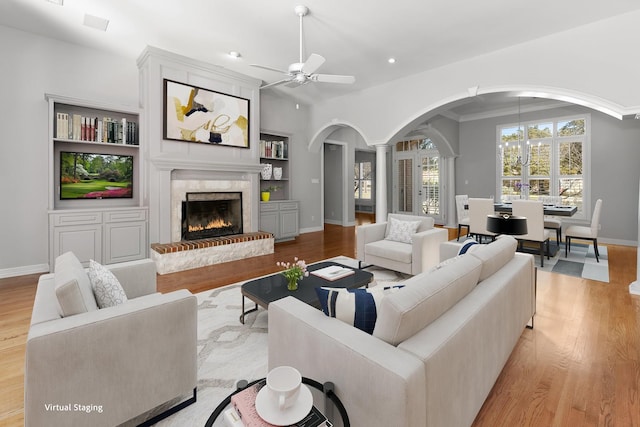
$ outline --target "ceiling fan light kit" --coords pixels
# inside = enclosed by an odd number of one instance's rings
[[[279,70],[271,67],[254,64],[250,64],[255,67],[277,72],[287,75],[288,77],[278,81],[264,85],[260,89],[264,89],[284,84],[288,87],[297,87],[312,82],[351,84],[355,83],[355,77],[346,75],[323,74],[315,73],[322,65],[325,61],[324,57],[318,54],[312,53],[304,62],[303,41],[303,19],[309,12],[309,8],[303,5],[299,5],[294,8],[295,13],[299,18],[299,60],[289,65],[287,71]]]

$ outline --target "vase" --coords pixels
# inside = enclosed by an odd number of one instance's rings
[[[271,179],[272,171],[272,164],[262,164],[263,168],[261,172],[261,175],[263,180],[267,180]]]
[[[281,180],[282,176],[282,167],[274,167],[273,170],[273,176],[275,180]]]
[[[268,202],[270,199],[270,192],[268,191],[262,191],[261,194],[261,200],[264,202]]]
[[[287,289],[290,291],[294,291],[298,289],[298,279],[296,278],[291,278],[287,279]]]

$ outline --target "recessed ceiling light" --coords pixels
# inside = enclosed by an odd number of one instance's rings
[[[231,51],[227,54],[232,58],[237,59],[241,57],[241,54],[239,52],[235,51]]]
[[[106,31],[109,23],[109,20],[92,15],[86,13],[84,16],[84,22],[83,20],[84,25],[101,31]]]
[[[65,0],[47,0],[48,2],[61,6],[63,6],[63,1]]]
[[[388,63],[393,64],[396,62],[396,59],[392,57],[388,59]]]

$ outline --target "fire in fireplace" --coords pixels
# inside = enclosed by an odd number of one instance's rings
[[[239,234],[243,234],[242,217],[242,192],[198,192],[186,194],[186,200],[182,204],[182,239],[191,240]]]

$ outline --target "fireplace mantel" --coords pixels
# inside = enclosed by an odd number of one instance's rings
[[[231,172],[258,173],[261,171],[263,166],[259,164],[235,163],[214,163],[208,160],[190,159],[177,157],[157,156],[150,160],[158,170],[166,171],[179,170],[197,170],[210,171]]]

